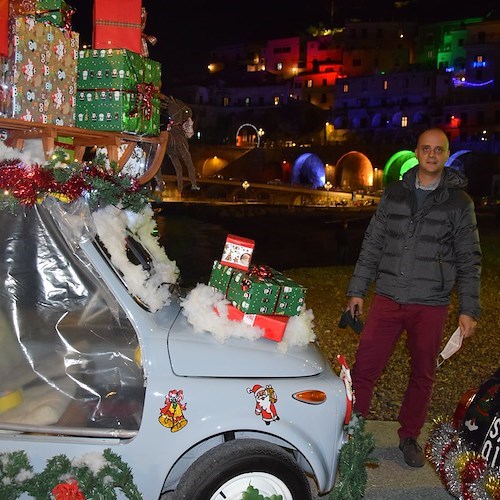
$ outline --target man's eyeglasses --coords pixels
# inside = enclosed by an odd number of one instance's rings
[[[438,156],[442,155],[445,151],[445,148],[441,147],[442,146],[437,146],[433,148],[432,147],[428,145],[425,145],[421,147],[422,152],[426,154],[430,154],[432,152],[437,156]]]

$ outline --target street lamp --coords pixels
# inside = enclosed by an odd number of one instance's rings
[[[257,132],[257,147],[260,147],[260,145],[263,135],[264,137],[265,132],[262,128],[259,128]]]
[[[327,191],[327,202],[328,206],[330,204],[329,199],[329,192],[332,187],[332,185],[330,181],[327,181],[324,186],[324,187]]]
[[[250,183],[246,180],[244,180],[242,184],[242,186],[245,192],[245,204],[247,201],[247,191],[250,186]]]

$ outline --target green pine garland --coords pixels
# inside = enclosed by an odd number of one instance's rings
[[[329,497],[329,500],[361,500],[364,496],[367,480],[367,476],[366,465],[378,462],[374,459],[369,459],[369,456],[375,447],[375,440],[372,434],[364,431],[365,421],[360,415],[354,414],[348,426],[349,441],[340,449],[338,478],[336,484]]]
[[[25,493],[29,495],[36,500],[45,500],[49,498],[59,498],[54,488],[70,486],[80,495],[73,498],[117,499],[117,490],[123,493],[129,500],[144,500],[134,482],[131,469],[111,449],[107,449],[101,454],[89,454],[84,457],[70,461],[66,455],[57,455],[48,460],[46,466],[42,472],[35,474],[25,451],[5,452],[0,454],[0,499],[5,500],[15,500]]]

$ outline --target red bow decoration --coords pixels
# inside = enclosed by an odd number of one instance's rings
[[[142,6],[141,17],[141,28],[142,34],[141,32],[142,40],[142,56],[147,57],[149,56],[149,52],[148,43],[154,46],[157,42],[157,38],[152,35],[145,35],[144,30],[146,25],[147,17],[147,13],[146,9]]]
[[[262,281],[272,278],[274,275],[271,268],[265,265],[253,265],[247,272],[245,277],[242,280],[241,288],[245,291],[251,287],[252,282],[250,278],[255,278]]]
[[[152,101],[154,97],[158,95],[159,90],[156,86],[151,83],[138,83],[137,86],[137,98],[136,105],[130,114],[133,116],[135,116],[140,112],[146,120],[150,120],[152,115],[153,102]]]

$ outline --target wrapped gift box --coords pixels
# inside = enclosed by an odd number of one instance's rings
[[[255,241],[251,239],[229,234],[226,239],[221,260],[221,263],[238,269],[246,270],[249,268],[253,252],[255,245]]]
[[[68,5],[64,0],[36,0],[36,6],[35,17],[38,22],[48,22],[62,28],[71,29],[71,20],[74,9]]]
[[[142,53],[142,0],[94,0],[93,17],[93,47],[97,49],[104,48],[125,48],[140,54]]]
[[[40,22],[48,22],[62,28],[71,29],[71,17],[75,10],[63,0],[10,0],[10,16],[24,16],[28,15],[35,16],[35,19]]]
[[[70,126],[74,125],[77,65],[79,38],[79,33],[67,31],[47,23],[39,23],[31,16],[18,16],[13,19],[11,39],[7,61],[4,67],[4,80],[10,91],[4,104],[5,116],[22,120]]]
[[[0,0],[0,56],[8,56],[8,27],[9,11],[9,7],[8,0]]]
[[[149,108],[149,116],[147,110],[141,107],[144,101],[139,97],[139,92],[115,90],[86,90],[77,92],[77,99],[75,119],[76,126],[94,130],[116,131],[152,135],[158,135],[160,123],[160,103],[158,98],[152,98]]]
[[[219,261],[215,260],[213,264],[212,270],[210,275],[208,284],[221,292],[222,292],[225,296],[232,276],[236,269],[233,267],[223,264]]]
[[[79,51],[77,90],[96,89],[135,90],[140,83],[151,83],[160,90],[161,84],[161,63],[145,57],[126,49],[88,49]]]
[[[278,271],[266,266],[254,266],[249,272],[237,271],[233,273],[227,290],[226,297],[233,305],[243,312],[254,314],[295,316],[299,314],[304,306],[306,289]]]
[[[289,319],[287,316],[271,315],[249,314],[244,313],[230,304],[228,306],[227,318],[234,321],[241,321],[251,326],[259,327],[264,330],[263,337],[278,342],[282,340]]]

